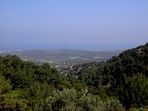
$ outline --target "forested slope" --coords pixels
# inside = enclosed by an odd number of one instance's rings
[[[148,105],[148,43],[140,47],[139,45],[139,47],[127,50],[116,56],[106,62],[98,63],[89,63],[75,66],[70,69],[70,76],[74,76],[73,77],[78,79],[85,83],[87,83],[87,85],[92,87],[98,91],[104,89],[108,95],[117,96],[118,96],[121,102],[128,108],[132,106],[139,106]]]
[[[81,83],[81,81],[62,76],[62,74],[55,69],[51,68],[49,64],[37,65],[29,62],[25,62],[16,56],[12,56],[8,55],[5,57],[0,57],[0,111],[104,111],[108,111],[111,109],[119,109],[119,111],[125,110],[117,99],[109,98],[103,99],[102,97],[101,99],[99,95],[94,95],[90,93],[88,93],[87,88],[87,86],[83,83]]]
[[[80,65],[75,66],[69,70],[69,74],[65,76],[55,69],[51,68],[49,64],[38,65],[28,62],[22,61],[18,56],[12,56],[8,55],[4,57],[0,57],[0,111],[63,111],[117,111],[132,110],[134,111],[143,110],[147,111],[148,101],[148,44],[144,45],[136,48],[125,51],[118,56],[114,57],[106,62],[98,63],[91,63]]]

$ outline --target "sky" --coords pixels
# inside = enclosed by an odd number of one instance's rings
[[[148,41],[148,0],[0,0],[0,50],[9,50],[42,49],[105,49],[107,50],[126,49],[138,46],[144,44]]]

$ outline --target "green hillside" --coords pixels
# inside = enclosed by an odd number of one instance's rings
[[[134,105],[135,106],[139,106],[148,105],[148,78],[148,42],[146,45],[140,46],[136,48],[127,50],[122,53],[118,56],[116,56],[106,62],[98,63],[88,63],[80,65],[77,65],[71,68],[69,72],[71,72],[70,75],[71,76],[80,80],[85,83],[89,86],[93,86],[97,91],[103,89],[101,88],[106,89],[108,94],[114,96],[118,96],[121,102],[128,108]],[[139,92],[143,89],[140,88],[143,87],[144,92]],[[137,93],[136,92],[138,93],[133,95],[133,93]],[[140,86],[140,85],[144,85],[145,86]],[[135,92],[131,91],[135,90]]]
[[[111,59],[106,62],[98,63],[91,63],[79,65],[73,67],[69,69],[69,74],[62,74],[54,68],[51,68],[49,64],[37,65],[33,63],[29,62],[23,61],[17,56],[12,56],[8,55],[4,57],[0,57],[0,111],[123,111],[127,110],[134,111],[147,111],[148,109],[148,61],[148,44],[132,49],[128,50],[122,53],[118,56]]]

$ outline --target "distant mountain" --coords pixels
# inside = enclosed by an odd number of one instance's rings
[[[90,62],[96,62],[105,61],[109,59],[113,56],[117,55],[122,51],[105,51],[101,50],[97,51],[93,50],[79,50],[61,49],[54,49],[52,50],[27,50],[23,51],[21,50],[13,51],[9,51],[1,52],[1,55],[8,55],[6,54],[16,55],[20,57],[22,59],[26,61],[31,61],[37,63],[44,63],[46,62],[52,65],[52,66],[61,67],[65,67],[73,65],[85,63]]]

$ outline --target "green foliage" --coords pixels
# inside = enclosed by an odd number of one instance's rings
[[[31,110],[36,111],[41,110],[39,111],[44,111],[44,107],[45,99],[46,98],[50,95],[51,91],[55,90],[57,89],[62,90],[65,88],[70,86],[70,85],[66,77],[64,77],[55,69],[51,68],[49,64],[38,65],[28,62],[21,61],[17,56],[11,56],[9,55],[5,57],[0,57],[0,91],[1,107],[3,110],[16,110],[14,109],[22,110],[26,109],[27,110]],[[7,80],[4,79],[7,78]],[[4,109],[3,107],[4,107],[6,108]]]
[[[5,80],[4,76],[0,75],[0,94],[3,94],[9,92],[12,86],[10,85],[10,81],[6,80]]]
[[[22,111],[26,109],[27,105],[27,100],[26,100],[21,97],[21,92],[16,90],[15,91],[11,90],[11,87],[13,86],[11,86],[9,81],[8,80],[4,80],[6,79],[1,75],[0,76],[0,110],[4,111],[8,111],[17,110]]]
[[[124,109],[120,103],[120,102],[116,100],[108,99],[106,101],[100,100],[102,99],[98,96],[95,96],[91,94],[89,94],[82,92],[78,92],[74,89],[65,89],[62,91],[54,91],[52,95],[49,96],[46,100],[47,104],[46,108],[49,108],[45,110],[52,111],[124,111]]]
[[[146,106],[148,103],[148,99],[145,98],[148,98],[148,78],[147,78],[142,74],[137,74],[136,76],[124,78],[124,84],[119,85],[116,89],[118,94],[120,95],[119,98],[123,103],[123,104],[127,106],[127,108],[130,108],[131,106],[134,107],[139,107]]]
[[[106,103],[105,104],[105,111],[124,111],[124,109],[121,103],[117,100],[112,99],[108,99]]]
[[[130,111],[148,111],[148,108],[144,108],[143,107],[139,108],[130,108]]]
[[[148,101],[147,86],[148,70],[148,45],[146,44],[147,45],[140,46],[136,48],[125,51],[118,56],[114,57],[111,59],[105,62],[99,63],[88,63],[74,66],[71,70],[72,72],[68,75],[70,75],[77,78],[88,85],[89,85],[90,89],[88,90],[94,94],[98,94],[96,92],[98,91],[100,96],[104,95],[104,93],[108,95],[109,96],[114,96],[118,97],[123,104],[128,109],[133,106],[136,107],[147,106],[148,104],[147,99]],[[141,73],[141,76],[138,74]],[[97,89],[97,91],[95,90],[93,89]]]
[[[148,44],[129,50],[125,51],[118,56],[111,59],[105,62],[99,63],[88,63],[80,65],[75,66],[69,71],[71,74],[64,76],[60,72],[53,68],[48,64],[38,65],[28,62],[23,61],[16,56],[12,56],[8,55],[4,57],[0,57],[0,111],[63,111],[124,111],[123,105],[127,110],[134,111],[146,111],[148,104],[148,60]]]

